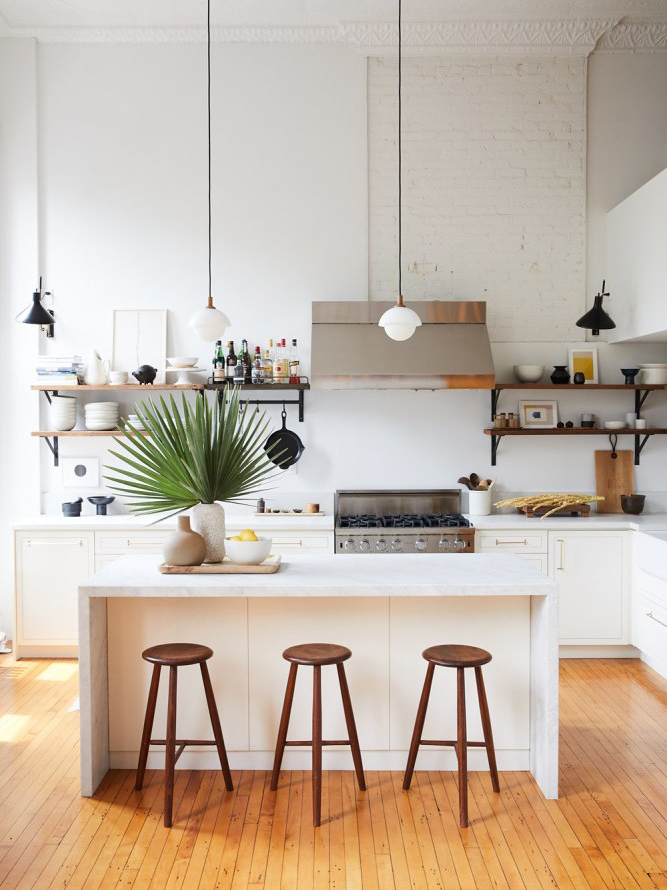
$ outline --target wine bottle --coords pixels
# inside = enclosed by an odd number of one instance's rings
[[[241,354],[243,370],[244,383],[252,383],[252,362],[248,347],[248,343],[246,339],[242,339],[242,350]]]
[[[216,346],[213,367],[213,378],[215,382],[223,382],[225,375],[225,360],[222,345],[222,340],[216,341]]]
[[[234,350],[234,342],[229,340],[228,347],[228,354],[226,360],[226,378],[228,382],[232,382],[234,380],[237,361],[237,357]]]

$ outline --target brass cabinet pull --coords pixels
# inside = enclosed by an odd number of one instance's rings
[[[657,618],[653,615],[652,611],[650,611],[646,613],[646,617],[647,617],[664,627],[667,627],[667,623],[664,622]]]
[[[558,570],[564,570],[563,554],[564,552],[564,543],[563,539],[557,539],[559,544],[559,564],[557,567]]]
[[[505,545],[528,545],[527,539],[517,540],[501,540],[496,537],[496,546]]]

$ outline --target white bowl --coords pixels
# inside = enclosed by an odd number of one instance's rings
[[[114,407],[118,409],[119,403],[115,401],[101,401],[99,402],[90,402],[85,404],[85,408],[86,410],[98,408],[103,408]]]
[[[177,356],[167,358],[169,365],[175,368],[182,368],[193,367],[197,364],[198,358],[196,357],[191,357]]]
[[[625,421],[605,421],[604,424],[605,429],[612,430],[618,430],[623,429],[627,426]]]
[[[513,366],[514,375],[521,383],[535,383],[539,382],[544,374],[545,367],[541,365],[531,364],[520,364]]]
[[[654,366],[641,365],[641,382],[650,385],[662,385],[667,384],[667,368]]]
[[[114,430],[118,424],[110,422],[94,422],[86,421],[85,424],[86,429],[90,431],[103,431]]]
[[[257,541],[235,541],[225,538],[225,550],[227,555],[232,563],[240,565],[259,565],[269,556],[272,544],[272,539],[263,537],[259,537]]]

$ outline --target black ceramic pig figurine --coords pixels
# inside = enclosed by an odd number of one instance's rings
[[[157,374],[157,369],[145,364],[138,367],[136,371],[132,372],[132,376],[134,376],[140,384],[152,384]]]

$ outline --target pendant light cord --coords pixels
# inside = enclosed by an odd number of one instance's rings
[[[211,171],[212,167],[211,158],[211,23],[210,19],[211,15],[211,1],[207,0],[207,110],[208,132],[208,304],[209,308],[213,306],[212,295],[212,225],[211,192]]]
[[[403,305],[402,288],[402,0],[398,0],[398,301],[399,305]]]

